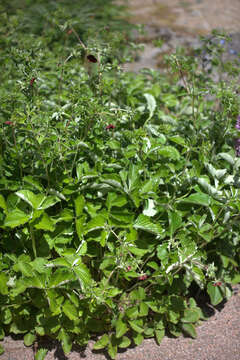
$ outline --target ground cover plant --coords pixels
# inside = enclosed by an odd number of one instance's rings
[[[203,40],[203,45],[190,56],[185,55],[183,48],[168,58],[169,76],[147,69],[140,74],[123,73],[119,65],[131,56],[123,26],[118,14],[119,9],[111,2],[77,1],[70,4],[40,1],[37,6],[28,0],[21,6],[17,1],[1,5],[1,60],[2,66],[1,81],[0,170],[0,339],[9,334],[22,334],[27,347],[45,335],[60,340],[65,354],[71,351],[72,344],[86,345],[92,337],[98,337],[93,349],[106,349],[111,358],[115,359],[118,349],[141,344],[144,338],[155,337],[159,344],[166,333],[178,336],[183,332],[194,338],[196,334],[195,326],[206,317],[197,303],[197,294],[206,290],[213,306],[231,296],[231,284],[239,282],[239,212],[240,208],[239,191],[239,87],[236,80],[239,75],[238,63],[222,63],[223,44],[228,38],[216,33]],[[40,348],[34,357],[38,360],[44,358],[48,350]]]

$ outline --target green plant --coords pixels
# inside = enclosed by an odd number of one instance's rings
[[[4,68],[1,92],[3,103],[1,110],[0,147],[1,174],[0,187],[0,332],[1,340],[5,334],[23,334],[25,345],[30,347],[39,337],[47,335],[60,340],[65,353],[70,352],[73,342],[84,345],[95,335],[101,336],[94,346],[96,350],[106,348],[111,358],[116,358],[118,348],[126,348],[133,342],[138,346],[146,337],[155,337],[159,344],[167,331],[177,337],[183,332],[196,338],[195,325],[205,317],[193,296],[193,289],[207,290],[212,304],[216,305],[231,294],[231,283],[239,281],[239,246],[238,221],[240,204],[238,171],[240,163],[234,152],[235,120],[239,112],[239,100],[233,84],[222,81],[216,84],[208,72],[199,69],[198,57],[187,57],[181,50],[169,59],[174,75],[170,78],[149,69],[141,74],[122,73],[117,59],[124,52],[129,54],[118,31],[96,33],[96,24],[103,24],[101,3],[94,2],[94,14],[87,8],[85,12],[101,20],[86,29],[75,15],[77,3],[73,2],[72,7],[56,8],[46,27],[43,20],[38,21],[30,35],[24,37],[24,31],[32,29],[20,10],[19,14],[14,12],[14,7],[1,14],[4,20],[1,31],[8,35],[2,40]],[[35,359],[43,359],[46,353],[44,349],[38,352]],[[113,4],[106,14],[112,16],[117,10]],[[66,20],[64,13],[66,9],[71,13]],[[47,16],[43,6],[39,12]],[[219,50],[217,45],[212,44],[211,49]],[[214,59],[210,65],[219,66]],[[35,9],[29,0],[30,10]]]

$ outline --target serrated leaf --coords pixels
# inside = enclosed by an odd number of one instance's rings
[[[165,335],[165,329],[160,329],[162,330],[155,330],[155,334],[157,343],[159,346],[161,342]]]
[[[66,300],[62,306],[62,309],[66,316],[71,320],[76,320],[80,317],[78,317],[78,312],[75,306],[68,300]]]
[[[36,335],[31,333],[27,333],[24,337],[24,345],[26,346],[30,346],[34,343],[36,339]]]
[[[45,349],[42,348],[38,350],[35,356],[35,360],[44,360],[48,351],[49,350]]]
[[[211,300],[211,304],[214,306],[218,305],[223,299],[223,296],[221,291],[219,287],[218,286],[214,286],[213,284],[209,282],[207,286],[207,291],[209,295]]]
[[[182,218],[178,212],[176,211],[173,212],[169,211],[168,212],[169,224],[170,232],[170,236],[172,237],[177,229],[182,226]]]
[[[145,92],[144,96],[147,102],[147,107],[149,112],[149,116],[145,123],[146,124],[153,116],[154,112],[156,108],[156,101],[153,95],[146,93]]]
[[[7,205],[3,196],[0,194],[0,208],[2,208],[3,209],[5,214],[7,214],[8,210],[7,212]]]
[[[111,341],[108,345],[108,350],[107,348],[108,353],[111,358],[111,359],[115,359],[117,354],[117,346],[116,344],[112,344]]]
[[[72,341],[70,336],[63,328],[59,331],[58,338],[60,341],[61,339],[61,344],[65,355],[69,353],[71,351],[72,345]]]
[[[8,278],[6,274],[2,272],[0,274],[0,294],[5,295],[9,294],[8,293],[8,285],[7,287]]]
[[[234,165],[234,160],[232,156],[228,153],[219,153],[218,155],[217,153],[217,158],[221,158],[227,161],[229,164]]]
[[[44,212],[40,218],[34,221],[34,227],[37,229],[42,230],[49,231],[53,232],[55,229],[55,222],[49,217],[47,213]]]
[[[144,337],[143,335],[139,333],[135,333],[133,336],[134,343],[138,346],[141,345],[142,341],[143,343]]]
[[[39,182],[35,179],[33,178],[35,177],[28,175],[30,176],[27,176],[23,177],[23,181],[31,185],[35,188],[40,191],[43,191],[43,188]]]
[[[168,138],[169,140],[174,142],[175,143],[184,147],[188,147],[185,141],[185,139],[177,135],[176,136],[172,136]]]
[[[222,195],[222,191],[219,191],[211,185],[203,178],[198,178],[197,181],[198,184],[202,186],[202,187],[209,195],[213,197],[220,196]]]
[[[116,193],[108,193],[108,195],[106,203],[109,211],[113,206],[116,207],[123,207],[127,202],[127,200],[125,196],[124,195],[120,195]]]
[[[93,347],[94,350],[99,350],[104,348],[108,345],[109,341],[109,336],[106,334],[105,334],[96,342],[95,343]]]
[[[142,302],[141,302],[139,306],[139,316],[143,316],[144,317],[148,315],[149,308],[148,307],[146,303]]]
[[[0,327],[0,340],[3,340],[5,336],[5,332],[4,332],[3,328]]]
[[[105,225],[105,219],[102,215],[98,215],[96,216],[88,222],[85,228],[84,232],[85,234],[91,231],[97,230],[99,229],[103,229]]]
[[[75,272],[83,287],[88,287],[92,282],[92,280],[89,269],[87,267],[85,264],[79,264],[73,268]]]
[[[145,216],[152,217],[156,215],[157,211],[155,207],[155,204],[153,199],[147,199],[145,207],[143,211],[143,213]]]
[[[30,220],[30,215],[28,215],[19,209],[16,209],[12,211],[6,216],[4,223],[4,226],[11,227],[9,228],[14,228],[18,226],[22,225],[26,223]]]
[[[184,323],[183,325],[182,323],[182,328],[184,332],[191,336],[192,338],[196,338],[197,336],[197,335],[194,325],[190,323]]]
[[[180,155],[177,149],[171,146],[167,146],[163,147],[160,147],[158,150],[158,155],[160,155],[167,158],[171,159],[175,161],[180,159]]]
[[[128,328],[126,324],[126,322],[125,324],[122,320],[118,319],[120,320],[117,320],[116,325],[116,338],[120,338],[121,337],[127,332]]]
[[[31,191],[29,190],[20,190],[22,191],[17,191],[15,194],[30,205],[32,208],[36,210],[40,208],[41,205],[46,198],[45,195],[41,194],[35,194]]]
[[[181,319],[182,322],[187,323],[194,323],[198,321],[199,319],[199,313],[197,309],[196,310],[194,309],[185,309],[184,311],[184,315]]]
[[[138,307],[136,306],[132,307],[131,307],[126,310],[126,314],[128,318],[133,319],[137,318],[138,314]]]
[[[77,217],[81,216],[84,208],[85,202],[84,197],[82,195],[78,195],[77,198],[74,199],[75,213]]]
[[[68,270],[63,268],[59,268],[52,274],[48,286],[51,288],[59,287],[60,286],[67,282],[75,280],[75,277],[72,272]]]
[[[197,192],[199,193],[192,194],[189,196],[183,199],[179,200],[179,202],[183,202],[193,204],[205,206],[209,206],[211,201],[211,197],[208,197],[210,196],[201,192]]]
[[[131,341],[128,337],[124,336],[123,336],[120,343],[118,345],[119,348],[128,348],[131,343]]]
[[[57,203],[61,201],[60,200],[58,197],[51,195],[44,199],[44,200],[40,206],[37,208],[40,209],[44,210],[49,208],[53,206]]]
[[[156,235],[161,235],[163,231],[161,226],[159,224],[155,224],[146,216],[142,214],[140,214],[136,220],[133,226],[134,228],[146,231],[152,233]]]
[[[205,165],[207,169],[214,179],[215,178],[219,179],[221,178],[227,173],[227,169],[216,169],[209,163],[205,163]]]
[[[134,331],[136,331],[136,332],[141,334],[144,330],[140,325],[139,327],[139,320],[135,320],[131,321],[129,319],[128,323],[129,321],[129,324]]]
[[[232,280],[231,281],[232,284],[236,284],[240,283],[240,274],[235,274]]]

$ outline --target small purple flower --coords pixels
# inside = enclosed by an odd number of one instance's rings
[[[237,51],[233,49],[229,49],[229,53],[232,55],[237,55]]]
[[[239,138],[235,140],[235,151],[236,157],[240,157],[240,138]]]
[[[225,44],[225,40],[223,39],[222,39],[219,41],[220,45],[224,45]]]
[[[240,130],[240,114],[237,118],[237,121],[235,127],[237,130]]]

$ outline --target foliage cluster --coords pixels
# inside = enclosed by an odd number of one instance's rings
[[[22,2],[22,9],[17,1],[1,6],[1,60],[3,67],[0,93],[2,99],[0,133],[0,339],[7,334],[23,334],[26,346],[30,346],[40,337],[46,335],[60,340],[65,354],[70,351],[73,343],[85,346],[92,336],[101,336],[94,346],[95,350],[106,348],[111,358],[115,358],[119,348],[127,348],[132,342],[139,346],[144,338],[155,337],[159,344],[166,332],[178,337],[183,332],[196,338],[195,325],[205,318],[193,295],[207,289],[212,304],[216,305],[231,295],[231,284],[239,281],[240,276],[238,267],[240,254],[239,236],[240,184],[239,173],[240,161],[234,151],[235,121],[239,111],[238,88],[231,79],[239,75],[237,67],[221,61],[223,49],[216,40],[222,37],[215,34],[213,38],[203,40],[203,47],[192,56],[186,56],[183,49],[167,59],[172,77],[147,69],[138,75],[121,71],[119,63],[125,61],[131,52],[125,45],[125,31],[119,32],[119,25],[124,26],[117,15],[118,8],[109,1],[72,1],[69,7],[66,2],[46,2],[42,0],[36,5],[31,1]],[[228,80],[215,82],[211,74],[228,71]],[[42,349],[36,355],[37,360],[44,358],[46,351]]]

